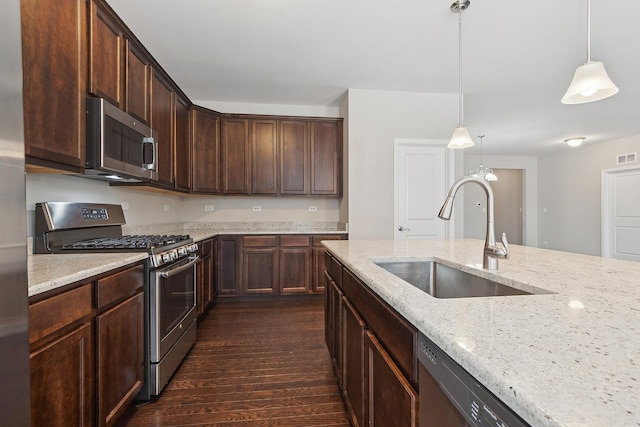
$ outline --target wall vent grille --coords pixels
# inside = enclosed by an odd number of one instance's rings
[[[622,164],[636,162],[637,160],[637,153],[627,153],[629,154],[625,154],[619,155],[617,157],[617,164]]]

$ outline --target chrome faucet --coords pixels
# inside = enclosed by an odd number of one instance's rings
[[[502,245],[497,245],[495,239],[494,214],[494,198],[492,190],[489,184],[483,179],[469,176],[460,179],[453,184],[445,201],[437,217],[448,221],[451,217],[455,195],[460,187],[467,183],[475,183],[482,187],[487,197],[487,215],[486,234],[483,255],[483,269],[498,270],[498,259],[509,259],[510,255],[509,247],[505,233],[502,234]]]

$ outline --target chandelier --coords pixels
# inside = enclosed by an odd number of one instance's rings
[[[480,140],[480,148],[481,152],[480,159],[480,168],[476,169],[470,171],[469,176],[475,177],[483,179],[487,181],[497,181],[497,177],[491,168],[484,168],[483,163],[483,139],[486,135],[479,135],[478,137]]]

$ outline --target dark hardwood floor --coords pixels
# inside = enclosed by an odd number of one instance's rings
[[[160,397],[149,403],[132,405],[119,422],[119,426],[167,426],[190,425],[225,426],[350,426],[349,420],[340,395],[324,341],[323,299],[310,297],[264,302],[225,302],[217,304],[199,325],[197,342]]]

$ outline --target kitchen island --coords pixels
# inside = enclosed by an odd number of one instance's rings
[[[639,426],[640,420],[640,263],[511,245],[511,260],[501,260],[497,272],[481,269],[483,240],[410,240],[405,241],[333,241],[323,243],[334,257],[409,322],[428,337],[528,423],[534,426]],[[526,295],[472,298],[438,299],[430,296],[378,266],[373,262],[398,261],[434,261],[531,293]]]

